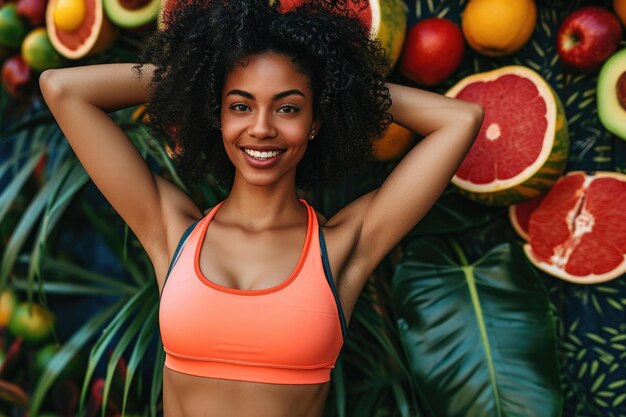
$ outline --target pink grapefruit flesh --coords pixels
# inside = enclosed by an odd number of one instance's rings
[[[524,250],[529,259],[535,266],[556,277],[572,282],[589,284],[607,281],[626,273],[626,175],[614,172],[597,172],[593,176],[580,171],[574,171],[561,178],[547,194],[539,206],[530,216],[529,227],[529,242],[524,246]]]

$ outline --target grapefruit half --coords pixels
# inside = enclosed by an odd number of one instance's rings
[[[597,172],[591,175],[581,171],[573,171],[559,179],[530,217],[529,226],[529,242],[524,245],[524,251],[529,260],[538,268],[555,277],[575,283],[590,284],[608,281],[626,273],[626,175],[615,172]]]
[[[562,174],[566,165],[569,148],[569,138],[563,106],[551,86],[536,72],[525,66],[512,65],[465,77],[444,94],[444,95],[482,104],[485,111],[484,120],[475,142],[452,179],[452,184],[459,188],[460,193],[480,203],[492,206],[508,206],[533,198],[548,190]]]
[[[60,0],[49,0],[46,7],[46,27],[49,39],[52,45],[60,54],[69,59],[77,59],[96,54],[108,48],[114,41],[118,34],[118,30],[111,23],[105,15],[103,7],[102,0],[84,0],[85,10],[85,15],[77,28],[71,31],[64,30],[57,25],[55,19],[55,10]]]
[[[534,210],[538,207],[545,196],[545,193],[538,196],[518,204],[509,206],[508,210],[508,214],[510,222],[516,232],[523,240],[527,241],[529,240],[528,229],[530,217]]]

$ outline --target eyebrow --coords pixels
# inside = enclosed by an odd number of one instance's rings
[[[297,89],[291,89],[275,94],[272,98],[273,101],[278,100],[290,95],[299,95],[306,98],[305,94],[301,91]],[[252,100],[256,100],[255,96],[249,92],[237,89],[233,89],[227,93],[227,96],[234,95],[239,95],[247,98]]]

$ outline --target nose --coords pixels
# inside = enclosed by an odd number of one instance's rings
[[[276,132],[275,128],[272,122],[272,116],[270,111],[260,109],[256,112],[251,121],[251,124],[248,129],[248,135],[259,138],[270,137],[275,136]]]

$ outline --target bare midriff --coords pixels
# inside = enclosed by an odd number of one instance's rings
[[[178,372],[163,366],[163,395],[164,417],[322,417],[330,382],[315,384],[273,384],[199,377]]]

